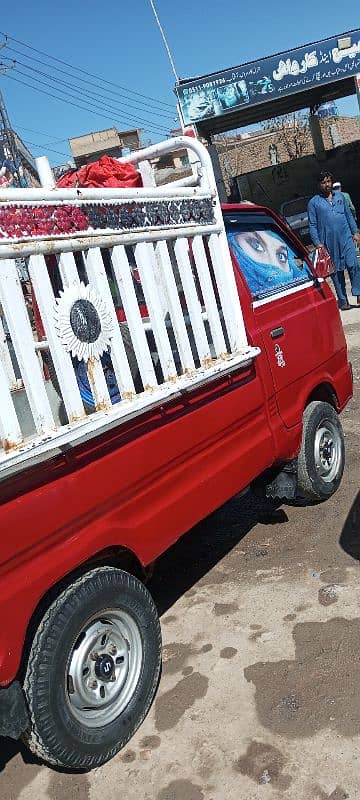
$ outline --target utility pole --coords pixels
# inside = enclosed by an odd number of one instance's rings
[[[9,160],[12,161],[16,170],[15,177],[18,183],[20,183],[18,172],[18,154],[14,135],[7,112],[5,102],[1,92],[0,93],[0,145],[2,152],[2,158],[4,159],[7,151]],[[7,65],[0,62],[0,73],[15,68],[15,60],[12,64]],[[4,42],[0,44],[0,49],[6,47],[7,42],[6,37]]]
[[[172,55],[167,40],[165,33],[163,29],[153,0],[149,0],[156,22],[161,34],[165,48],[167,53],[176,82],[177,83],[179,82],[179,78],[177,73]]]

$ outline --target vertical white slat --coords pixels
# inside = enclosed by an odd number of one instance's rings
[[[2,362],[0,359],[0,445],[6,450],[20,443],[23,438],[9,388],[6,373]]]
[[[165,323],[162,306],[159,295],[155,278],[156,268],[155,254],[153,244],[144,242],[136,245],[134,249],[136,262],[140,276],[146,304],[148,309],[150,320],[165,381],[176,379],[177,373],[170,345]]]
[[[115,247],[112,252],[112,261],[116,280],[122,300],[126,318],[144,389],[154,388],[158,385],[143,325],[133,284],[130,267],[124,246],[120,245]]]
[[[188,249],[189,249],[188,239],[180,238],[175,241],[174,248],[186,301],[199,359],[202,366],[209,364],[211,360],[211,354],[202,317],[202,312],[191,267]]]
[[[225,355],[226,351],[226,346],[222,328],[211,276],[207,259],[203,240],[201,235],[196,235],[192,241],[192,248],[206,311],[216,354],[219,357]]]
[[[76,421],[84,416],[84,406],[81,398],[70,355],[66,351],[58,336],[54,326],[54,312],[55,300],[44,256],[38,255],[32,255],[29,261],[29,273],[45,332],[57,376],[69,422]]]
[[[4,370],[10,390],[17,388],[17,381],[12,363],[7,340],[0,315],[0,362],[2,362]]]
[[[90,357],[87,362],[87,376],[92,394],[94,399],[95,407],[95,411],[101,410],[102,411],[110,409],[112,405],[105,377],[103,369],[100,361],[94,357]]]
[[[0,277],[0,300],[4,309],[7,323],[32,413],[36,429],[39,434],[51,431],[56,428],[35,349],[35,343],[17,271],[14,260],[5,259],[1,262]]]
[[[96,359],[89,359],[87,366],[87,375],[92,393],[94,398],[96,410],[100,409],[103,410],[112,406],[102,366],[100,361]],[[67,287],[76,287],[80,285],[80,280],[73,252],[61,253],[59,260],[59,268],[64,288]]]
[[[247,339],[241,307],[230,253],[225,232],[211,234],[209,238],[209,248],[215,275],[225,322],[229,340],[231,352],[236,352],[247,346]]]
[[[155,250],[159,265],[161,265],[163,286],[164,285],[168,303],[168,308],[178,350],[184,374],[194,371],[194,362],[188,336],[175,279],[172,268],[167,242],[163,240],[157,242]]]
[[[98,292],[106,304],[110,315],[113,327],[113,332],[111,338],[111,358],[117,382],[122,399],[127,399],[132,397],[135,392],[134,385],[129,365],[114,306],[108,281],[100,249],[98,248],[91,248],[86,255],[86,271],[90,283]]]
[[[60,254],[59,261],[59,269],[62,281],[64,287],[77,286],[80,284],[80,279],[78,273],[76,264],[73,252],[65,252]]]

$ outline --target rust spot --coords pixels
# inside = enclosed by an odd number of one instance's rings
[[[86,418],[87,416],[85,412],[83,414],[79,415],[74,414],[70,416],[69,421],[70,424],[79,422]]]
[[[19,440],[21,441],[14,442],[9,439],[5,438],[1,439],[1,445],[4,450],[5,454],[13,450],[15,450],[22,446],[23,442],[23,439]]]
[[[104,400],[99,403],[97,403],[95,408],[96,412],[102,411],[106,411],[110,410],[111,406],[111,403],[108,403],[108,402]]]
[[[209,367],[213,366],[214,362],[212,358],[211,357],[209,358],[203,359],[201,362],[201,366],[205,368],[209,368]]]
[[[136,393],[134,392],[123,392],[123,393],[121,396],[122,400],[131,400],[137,397]]]
[[[88,359],[87,364],[87,374],[89,382],[96,400],[96,380],[94,372],[95,368],[98,363],[93,356]],[[109,410],[111,407],[111,403],[103,398],[100,402],[96,402],[95,408],[96,412]]]

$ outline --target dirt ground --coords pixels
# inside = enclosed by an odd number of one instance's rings
[[[150,587],[161,611],[165,661],[159,692],[147,719],[125,750],[104,767],[86,775],[66,775],[38,764],[13,741],[0,740],[0,800],[102,800],[109,797],[127,800],[301,800],[360,800],[360,592],[359,588],[360,444],[360,308],[342,314],[354,369],[355,395],[342,419],[347,443],[347,467],[339,492],[324,505],[298,508],[288,505],[260,504],[247,496],[235,498],[184,537],[159,561]]]

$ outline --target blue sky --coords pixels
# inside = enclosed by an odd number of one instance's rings
[[[62,163],[70,157],[67,138],[95,130],[115,126],[119,129],[142,127],[144,142],[160,140],[177,122],[173,74],[148,0],[126,2],[62,0],[59,4],[33,0],[20,5],[3,4],[0,26],[2,32],[13,38],[0,52],[0,63],[9,64],[11,59],[17,59],[17,70],[0,73],[0,88],[4,96],[11,122],[35,156],[47,154],[53,164]],[[178,75],[183,78],[216,71],[356,28],[359,24],[359,0],[348,0],[343,4],[322,0],[303,0],[299,3],[270,3],[266,0],[244,3],[239,0],[182,0],[181,4],[167,0],[155,0],[157,10],[168,39]],[[67,91],[78,96],[66,99],[82,109],[55,99],[17,81],[23,81],[51,94]],[[338,103],[340,112],[355,115],[360,113],[355,95]],[[82,69],[82,74],[26,47],[15,39]],[[53,76],[53,82],[39,73],[35,69]],[[55,66],[67,73],[53,71]]]

